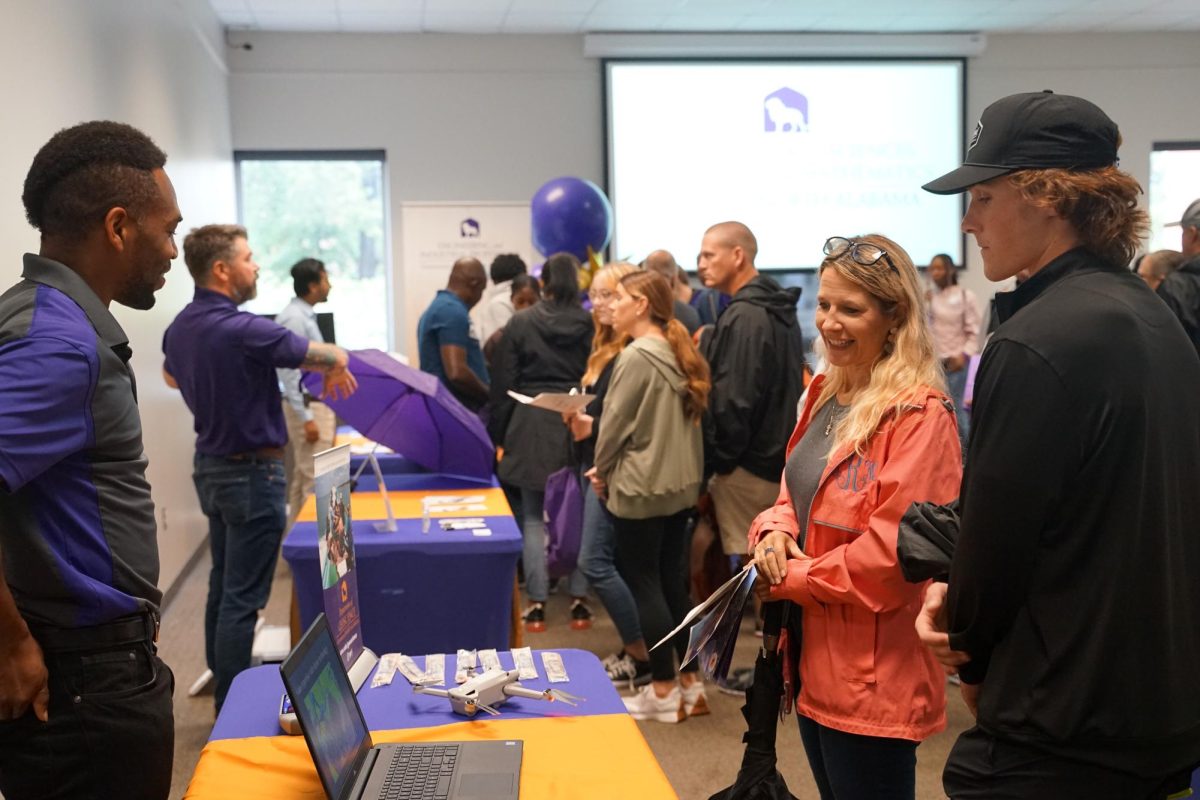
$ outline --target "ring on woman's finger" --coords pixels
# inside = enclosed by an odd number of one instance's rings
[[[767,546],[763,551],[764,554],[774,553],[774,547],[772,546]]]

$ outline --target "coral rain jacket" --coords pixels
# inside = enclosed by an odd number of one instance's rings
[[[801,681],[798,711],[822,725],[855,734],[920,741],[945,727],[945,675],[930,651],[919,642],[914,626],[927,584],[908,584],[901,575],[896,552],[899,520],[913,501],[949,502],[958,496],[961,478],[961,453],[952,406],[945,395],[931,388],[921,388],[898,415],[889,412],[867,445],[865,457],[840,448],[825,468],[811,506],[804,550],[812,560],[790,560],[785,581],[771,591],[774,598],[791,600],[803,607],[803,638],[800,663]],[[751,550],[768,531],[777,530],[796,538],[799,525],[783,478],[777,503],[757,516],[748,534]],[[810,387],[798,423],[786,447],[789,455],[809,424],[825,376],[818,376]]]

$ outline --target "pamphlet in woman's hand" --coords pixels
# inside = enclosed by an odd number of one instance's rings
[[[729,606],[732,599],[739,594],[743,594],[742,602],[744,608],[744,597],[749,591],[757,574],[752,561],[711,594],[707,599],[689,611],[679,625],[650,649],[654,649],[666,643],[680,631],[691,624],[703,614],[718,606],[720,611],[724,612]],[[716,618],[720,618],[721,614],[717,613]]]
[[[562,414],[570,414],[580,412],[594,399],[596,395],[577,393],[541,393],[532,397],[509,390],[507,394],[512,398],[520,403]]]

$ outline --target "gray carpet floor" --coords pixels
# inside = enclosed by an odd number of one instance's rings
[[[674,725],[650,722],[638,725],[680,800],[704,800],[733,781],[742,757],[744,722],[740,712],[743,698],[724,695],[710,685],[706,691],[712,713]],[[175,707],[176,735],[172,800],[182,797],[214,721],[211,692],[189,698],[188,688],[204,670],[203,618],[209,563],[206,556],[186,575],[164,614],[159,650],[176,675]],[[574,648],[589,650],[602,657],[615,650],[619,640],[612,624],[597,602],[593,604],[597,620],[589,631],[573,631],[568,626],[567,597],[555,594],[549,603],[547,632],[526,635],[526,644],[537,649]],[[918,750],[917,800],[943,800],[940,775],[947,753],[957,734],[969,726],[970,718],[954,687],[950,687],[949,729],[925,741]],[[819,799],[804,756],[794,714],[778,726],[779,767],[792,793],[802,800]],[[265,616],[267,624],[287,625],[292,577],[281,561]],[[759,642],[748,620],[741,630],[734,665],[752,666]]]

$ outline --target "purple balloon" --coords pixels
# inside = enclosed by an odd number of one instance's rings
[[[609,242],[613,228],[613,216],[611,204],[601,189],[590,181],[572,177],[560,177],[547,182],[534,194],[531,204],[532,242],[541,255],[548,256],[556,252],[568,252],[585,262],[589,248],[599,253]]]

